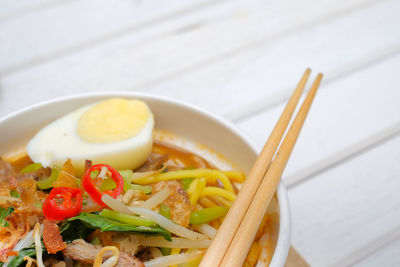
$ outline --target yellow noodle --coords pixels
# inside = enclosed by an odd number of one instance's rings
[[[208,196],[213,196],[215,195],[223,197],[231,201],[234,201],[236,197],[237,196],[233,193],[227,190],[217,187],[208,186],[202,191],[201,196],[201,197]]]
[[[221,171],[226,175],[227,175],[229,179],[233,182],[242,183],[245,181],[246,177],[244,173],[240,171],[236,171],[233,170],[229,171]]]
[[[33,262],[36,266],[37,265],[37,261],[34,259],[28,256],[24,256],[23,260],[28,262],[26,264],[26,266],[24,267],[31,267]]]
[[[95,257],[93,267],[112,267],[116,265],[118,263],[120,254],[118,249],[114,246],[105,246],[99,251]],[[103,263],[102,262],[104,253],[108,251],[110,251],[114,254]]]
[[[206,208],[212,207],[213,206],[214,206],[218,205],[214,202],[208,197],[200,197],[198,201],[200,204]]]
[[[140,184],[147,184],[159,181],[172,180],[188,178],[198,178],[205,177],[208,183],[215,183],[217,179],[221,181],[225,189],[231,192],[235,192],[234,191],[233,187],[227,175],[223,172],[218,170],[208,169],[195,169],[191,170],[185,170],[173,171],[157,174],[153,176],[141,178],[133,179],[132,182]]]
[[[195,205],[197,202],[202,192],[206,186],[206,180],[203,176],[202,178],[198,178],[193,180],[189,187],[187,191],[188,194],[192,205]]]
[[[209,196],[209,198],[213,201],[221,204],[227,207],[231,207],[232,203],[233,202],[226,199],[225,198],[218,195],[212,195],[214,196]]]

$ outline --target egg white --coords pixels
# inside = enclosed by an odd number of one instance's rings
[[[130,138],[121,141],[109,143],[91,143],[84,140],[79,136],[77,131],[78,121],[82,114],[94,105],[94,104],[79,109],[62,117],[51,123],[39,131],[29,142],[27,146],[27,152],[33,161],[42,163],[45,166],[54,166],[52,165],[62,166],[67,159],[71,159],[73,165],[78,173],[83,173],[84,165],[86,159],[92,160],[93,164],[97,164],[101,163],[110,165],[117,169],[135,169],[145,162],[151,152],[152,146],[152,134],[154,126],[154,118],[149,108],[149,116],[144,126],[139,133]]]

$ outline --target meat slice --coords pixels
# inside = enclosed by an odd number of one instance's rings
[[[73,243],[68,244],[64,250],[61,250],[65,257],[66,256],[83,263],[92,264],[94,263],[94,259],[97,254],[100,250],[91,244],[88,243],[82,239],[78,239],[71,242]]]
[[[75,260],[80,262],[89,264],[93,264],[95,257],[100,250],[100,248],[97,248],[93,245],[87,242],[82,239],[78,239],[70,243],[66,247],[62,252],[64,256],[69,257]],[[140,267],[146,267],[139,259],[124,252],[120,252],[119,260],[116,266],[121,267],[125,266]],[[112,256],[112,253],[105,252],[104,259],[106,259]]]
[[[165,200],[163,204],[168,206],[170,208],[172,221],[184,227],[188,227],[190,220],[190,215],[192,206],[189,197],[187,193],[183,188],[182,184],[180,182],[173,180],[167,181],[160,181],[152,185],[152,193],[154,194],[160,191],[166,187],[172,191],[171,195]]]
[[[145,267],[144,263],[140,261],[140,260],[133,256],[131,256],[127,253],[123,252],[120,252],[120,257],[118,262],[116,266],[124,266],[141,267]]]
[[[43,240],[45,246],[48,253],[51,254],[55,254],[59,251],[63,250],[66,246],[66,244],[63,240],[58,227],[57,224],[46,219],[42,222],[44,223]]]
[[[168,160],[169,156],[168,154],[160,155],[152,153],[149,157],[147,161],[139,168],[134,171],[138,172],[142,172],[153,171],[160,169],[164,163]]]

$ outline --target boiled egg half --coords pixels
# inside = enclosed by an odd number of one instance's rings
[[[71,159],[74,166],[79,173],[83,172],[85,159],[92,160],[93,164],[103,163],[108,164],[117,169],[135,169],[145,162],[151,152],[152,146],[152,134],[154,126],[154,117],[149,107],[144,102],[137,100],[114,98],[83,107],[56,120],[39,131],[29,142],[27,146],[28,154],[34,162],[39,162],[46,166],[62,166],[67,159]]]

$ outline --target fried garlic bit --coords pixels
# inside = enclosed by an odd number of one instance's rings
[[[116,265],[118,263],[120,254],[119,250],[114,246],[105,246],[107,247],[103,247],[97,254],[94,261],[93,267],[112,267]],[[103,255],[108,251],[110,251],[114,254],[109,258],[103,263],[102,264],[103,259]]]

